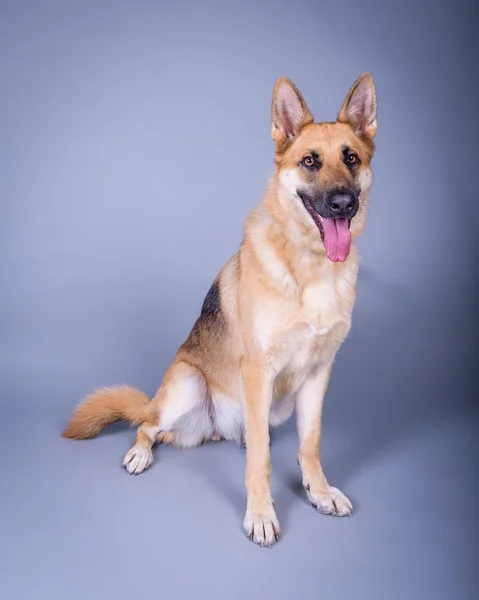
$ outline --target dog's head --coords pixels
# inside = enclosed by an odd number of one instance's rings
[[[272,107],[272,136],[276,144],[276,162],[279,191],[278,198],[284,209],[307,227],[313,227],[321,239],[328,258],[335,262],[345,262],[350,250],[351,238],[359,235],[365,224],[366,204],[372,180],[370,163],[374,150],[374,139],[377,127],[376,116],[377,105],[375,87],[371,75],[364,73],[352,86],[334,123],[316,123],[298,89],[287,78],[279,78],[274,87]]]

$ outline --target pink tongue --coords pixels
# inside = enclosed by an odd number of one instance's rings
[[[351,241],[351,236],[348,225],[348,219],[322,219],[322,222],[324,234],[324,243],[327,255],[330,260],[334,262],[344,262],[346,259],[350,251]]]

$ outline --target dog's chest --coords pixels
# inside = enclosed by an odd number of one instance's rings
[[[324,347],[336,345],[338,339],[344,338],[344,334],[349,328],[355,297],[355,288],[357,272],[357,261],[351,256],[352,260],[342,264],[335,264],[324,261],[316,270],[309,269],[303,283],[299,283],[295,293],[285,293],[277,296],[274,300],[264,303],[256,313],[255,322],[255,333],[262,350],[269,356],[278,372],[286,368],[290,371],[299,370],[323,353]]]
[[[301,292],[296,303],[297,319],[299,323],[308,323],[315,335],[320,338],[329,334],[338,325],[349,322],[355,299],[356,272],[353,265],[349,266],[343,265],[338,266],[331,263],[326,263],[316,277],[312,279],[302,287]]]
[[[336,323],[344,318],[344,314],[347,308],[340,280],[333,273],[326,271],[326,273],[319,279],[304,287],[297,306],[299,321],[309,323],[321,335],[328,333]]]
[[[346,335],[350,325],[355,296],[355,270],[326,268],[319,276],[303,286],[301,293],[293,300],[287,301],[283,300],[269,315],[269,323],[273,325],[276,335],[268,336],[271,342],[269,355],[273,358],[276,370],[302,378],[300,373],[307,373],[312,367],[323,359],[330,358]]]

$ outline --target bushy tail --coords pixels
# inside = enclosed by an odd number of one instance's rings
[[[62,435],[67,438],[86,439],[94,437],[109,424],[122,420],[128,421],[134,425],[139,425],[146,421],[151,414],[153,406],[147,395],[140,391],[126,386],[120,386],[100,389],[84,399],[75,410]]]

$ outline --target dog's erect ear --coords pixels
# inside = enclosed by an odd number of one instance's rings
[[[337,118],[338,122],[348,123],[360,137],[364,136],[370,139],[375,137],[377,129],[377,107],[376,90],[372,76],[368,73],[363,73],[356,81],[353,85],[345,100]]]
[[[272,111],[272,137],[278,144],[290,143],[299,133],[304,126],[314,121],[313,117],[310,112],[300,92],[290,80],[281,76],[276,82],[273,90]]]

